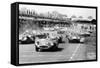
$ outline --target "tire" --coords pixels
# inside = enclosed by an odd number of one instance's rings
[[[51,48],[55,49],[58,49],[58,47],[56,43],[53,44],[55,45]]]
[[[72,42],[68,37],[68,42],[71,43]]]
[[[35,45],[35,49],[37,52],[41,52],[43,50],[39,48]]]
[[[56,46],[54,46],[54,49],[58,49],[58,47]]]
[[[69,40],[69,43],[72,43],[72,40]]]
[[[21,43],[20,39],[18,43],[21,44]]]
[[[36,47],[35,45],[35,49],[38,53],[39,49],[37,46]]]
[[[62,38],[61,37],[58,39],[58,43],[61,43],[62,42]]]
[[[42,52],[42,49],[38,48],[38,52]]]

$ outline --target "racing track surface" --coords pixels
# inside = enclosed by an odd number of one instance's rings
[[[60,44],[59,45],[59,46],[57,50],[46,50],[42,52],[37,52],[36,53],[34,44],[26,44],[22,45],[24,44],[19,45],[19,61],[20,65],[22,63],[36,63],[51,62],[66,61],[70,61],[83,60],[87,60],[87,55],[85,54],[87,54],[86,50],[87,52],[86,47],[88,45],[77,43],[62,43]]]

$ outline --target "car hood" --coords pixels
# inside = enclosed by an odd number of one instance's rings
[[[80,37],[76,36],[70,36],[71,39],[80,39]]]
[[[40,44],[45,45],[49,43],[53,44],[51,43],[54,43],[50,40],[46,39],[42,39],[38,40]]]

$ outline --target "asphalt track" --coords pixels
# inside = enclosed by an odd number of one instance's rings
[[[87,54],[86,50],[87,52],[86,47],[88,45],[77,43],[61,43],[60,45],[59,43],[58,49],[54,50],[45,50],[42,52],[37,52],[36,53],[34,44],[27,44],[21,45],[23,44],[19,45],[19,62],[20,64],[25,63],[38,63],[51,62],[55,62],[68,61],[72,61],[83,60],[87,60],[87,57],[86,52]]]

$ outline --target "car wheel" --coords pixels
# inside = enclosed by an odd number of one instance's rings
[[[55,49],[58,49],[58,47],[56,43],[53,44],[55,45],[51,48]]]
[[[35,48],[37,52],[41,52],[43,50],[41,49],[36,46],[36,48]]]
[[[54,49],[58,49],[57,45],[56,47],[55,45]]]
[[[39,49],[36,45],[35,47],[35,48],[38,53]]]
[[[21,41],[17,42],[20,44],[21,44]]]
[[[58,40],[59,44],[60,43],[62,42],[62,38],[60,37]]]
[[[43,50],[39,48],[38,47],[38,52],[41,52]]]

